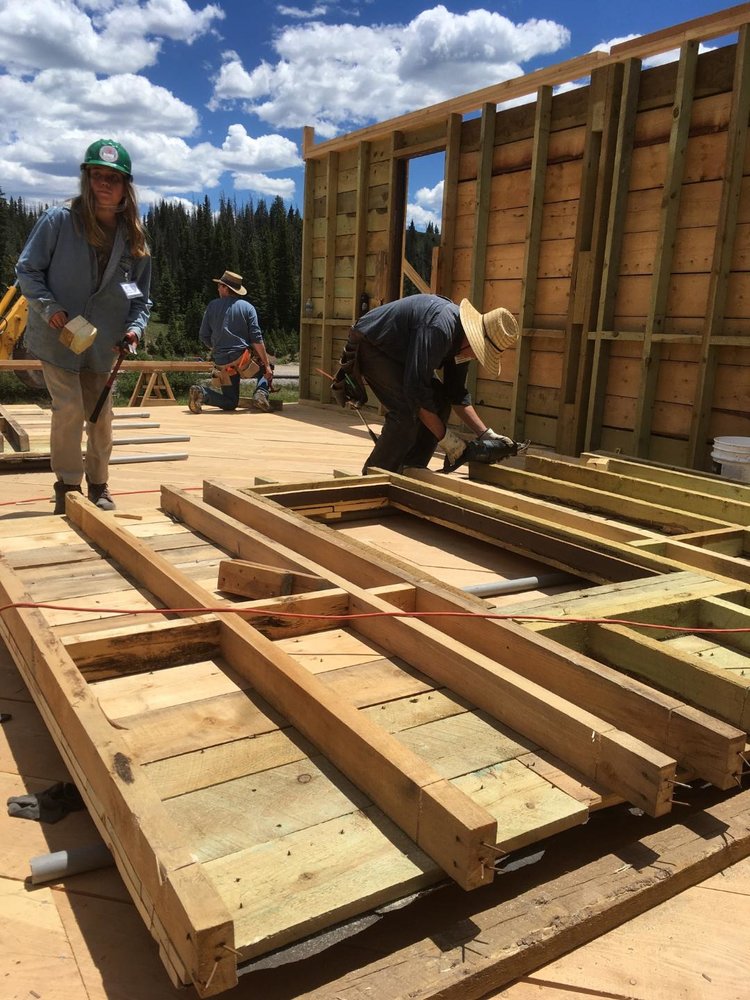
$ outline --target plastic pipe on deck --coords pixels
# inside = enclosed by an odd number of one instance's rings
[[[549,588],[574,582],[577,578],[564,573],[552,573],[548,574],[523,578],[498,580],[461,588],[466,592],[482,598]]]
[[[68,876],[110,866],[114,863],[112,855],[107,846],[102,842],[38,856],[30,859],[31,873],[31,883],[35,885],[58,880]]]

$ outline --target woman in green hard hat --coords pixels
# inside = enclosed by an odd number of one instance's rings
[[[132,177],[131,158],[122,145],[111,139],[100,139],[90,144],[81,163],[80,194],[68,204],[48,209],[37,222],[19,258],[16,269],[19,286],[30,306],[25,341],[30,351],[42,361],[43,374],[52,400],[51,465],[56,477],[54,488],[55,513],[64,513],[67,492],[80,492],[85,475],[88,498],[103,510],[115,509],[107,481],[112,444],[112,406],[110,394],[95,423],[89,419],[107,381],[118,351],[127,348],[134,353],[149,318],[151,259],[140,217]],[[81,317],[97,331],[89,346],[71,343],[71,336],[59,335],[70,321]],[[87,437],[85,457],[81,454],[84,425]]]

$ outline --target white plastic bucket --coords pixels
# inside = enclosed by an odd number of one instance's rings
[[[716,463],[722,477],[738,480],[745,482],[750,482],[750,437],[733,437],[718,437],[714,439],[714,445],[711,455],[713,462]]]

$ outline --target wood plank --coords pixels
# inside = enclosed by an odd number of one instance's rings
[[[626,523],[658,528],[662,531],[676,534],[720,527],[728,522],[689,513],[681,509],[666,507],[631,496],[625,504],[619,493],[553,479],[545,475],[509,467],[472,465],[470,470],[472,477],[488,483],[551,499],[601,514],[614,516]]]
[[[290,763],[315,754],[314,746],[281,720],[275,726],[265,726],[266,731],[254,733],[248,729],[244,735],[208,746],[183,752],[179,746],[170,746],[164,741],[160,753],[147,763],[147,770],[163,799],[169,798]],[[372,697],[361,702],[363,711],[389,732],[395,733],[412,726],[466,712],[468,706],[454,697],[430,688],[426,691],[415,689],[406,696],[382,703],[370,704]],[[176,720],[186,721],[186,712],[171,713]]]
[[[328,582],[313,574],[281,570],[245,560],[222,560],[219,565],[217,589],[224,592],[255,599],[267,596],[285,596],[330,588]]]
[[[526,469],[531,472],[542,473],[554,479],[564,479],[569,482],[657,504],[662,504],[670,509],[703,516],[717,522],[711,526],[715,529],[727,524],[750,524],[750,499],[722,497],[700,491],[700,479],[689,484],[673,486],[666,482],[639,479],[634,470],[628,475],[586,464],[531,454],[524,462]]]
[[[127,360],[123,362],[122,372],[129,371],[151,373],[160,371],[173,372],[210,372],[213,368],[213,363],[208,361],[152,360]],[[0,371],[8,371],[23,370],[27,371],[42,370],[42,361],[27,359],[0,359]]]
[[[15,452],[28,452],[30,449],[29,437],[27,432],[16,419],[13,418],[6,406],[0,406],[0,451],[2,451],[2,437],[6,438]]]

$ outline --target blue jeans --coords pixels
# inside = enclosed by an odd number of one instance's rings
[[[420,420],[415,402],[406,398],[403,385],[404,367],[364,339],[359,344],[358,359],[360,372],[366,383],[386,410],[384,423],[377,443],[364,464],[363,475],[370,467],[396,472],[405,467],[425,468],[435,451],[438,439]],[[450,402],[441,400],[440,417],[446,422],[451,410]],[[435,378],[434,386],[438,400],[441,396],[442,384]]]
[[[228,411],[236,409],[239,402],[240,386],[241,378],[240,373],[230,376],[230,384],[222,386],[221,392],[209,387],[204,387],[204,393],[203,404],[215,406]],[[262,390],[269,391],[268,382],[264,375],[257,379],[255,391]]]

